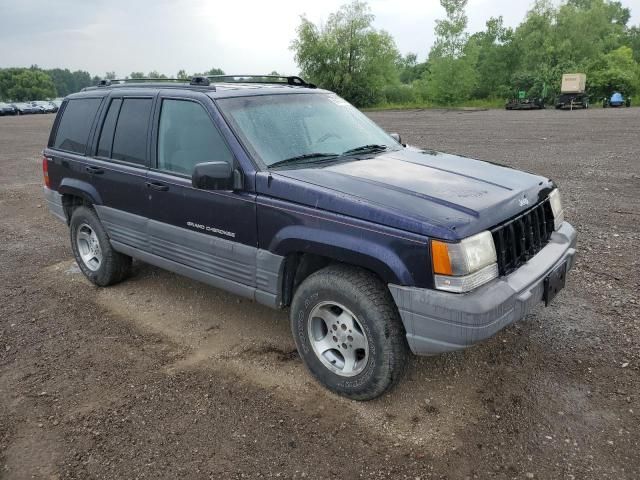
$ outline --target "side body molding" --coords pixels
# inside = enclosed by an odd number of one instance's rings
[[[280,278],[284,257],[247,245],[210,235],[171,225],[108,207],[96,205],[96,211],[108,234],[112,245],[116,250],[151,264],[251,299],[271,307],[277,307],[280,301],[279,294]]]

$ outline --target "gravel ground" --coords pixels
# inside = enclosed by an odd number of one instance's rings
[[[41,193],[40,152],[47,139],[53,116],[0,117],[0,478],[188,478],[448,478],[640,479],[640,362],[638,313],[640,216],[640,108],[566,112],[440,111],[370,112],[370,116],[389,131],[397,131],[411,144],[477,157],[550,176],[560,185],[568,219],[579,231],[579,259],[566,288],[548,309],[542,308],[478,347],[437,357],[413,359],[405,380],[391,393],[373,402],[357,403],[334,396],[314,383],[301,365],[289,333],[287,315],[138,262],[130,281],[102,290],[85,281],[72,260],[66,227],[47,213]]]

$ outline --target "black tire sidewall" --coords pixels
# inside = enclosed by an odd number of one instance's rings
[[[389,350],[387,346],[389,331],[386,327],[389,320],[379,308],[364,294],[343,278],[313,274],[299,287],[291,307],[291,328],[299,352],[307,368],[321,383],[334,392],[353,398],[366,399],[373,398],[386,390],[387,379],[391,378],[390,371]],[[363,371],[352,377],[341,376],[328,369],[316,355],[308,337],[308,318],[314,308],[319,304],[326,301],[340,303],[354,314],[366,335],[368,344],[368,362]]]
[[[73,212],[70,223],[70,229],[71,245],[76,262],[84,275],[93,283],[100,286],[105,286],[113,282],[112,262],[115,252],[112,248],[107,235],[97,216],[93,210],[86,207],[78,207]],[[86,224],[90,226],[97,236],[103,256],[102,262],[100,266],[97,270],[93,271],[86,266],[79,253],[77,245],[77,233],[81,224]]]

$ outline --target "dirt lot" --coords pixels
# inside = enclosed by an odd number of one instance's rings
[[[640,109],[576,111],[572,112],[436,111],[375,112],[370,117],[412,144],[468,155],[548,175],[561,185],[567,218],[579,229],[579,260],[565,291],[552,304],[473,349],[432,358],[415,358],[402,385],[381,399],[362,404],[335,397],[314,383],[302,366],[290,337],[287,315],[138,262],[132,279],[109,289],[98,289],[85,281],[72,260],[67,229],[46,211],[41,193],[40,152],[46,141],[53,116],[0,118],[0,478],[409,478],[457,478],[640,479],[640,319],[638,313],[640,226]]]

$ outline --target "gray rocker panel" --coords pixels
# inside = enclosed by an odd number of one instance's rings
[[[100,205],[93,205],[102,224],[105,228],[111,240],[117,242],[133,246],[133,247],[145,250],[148,248],[147,227],[148,219],[143,217]]]
[[[250,246],[148,219],[140,216],[103,206],[95,206],[100,219],[107,231],[114,249],[120,252],[149,263],[231,292],[240,295],[251,298],[263,304],[273,307],[279,307],[281,269],[284,257]]]
[[[220,276],[245,285],[255,286],[257,248],[241,244],[202,233],[151,220],[148,220],[147,229],[151,253],[170,259],[178,263],[184,264],[202,271]]]

